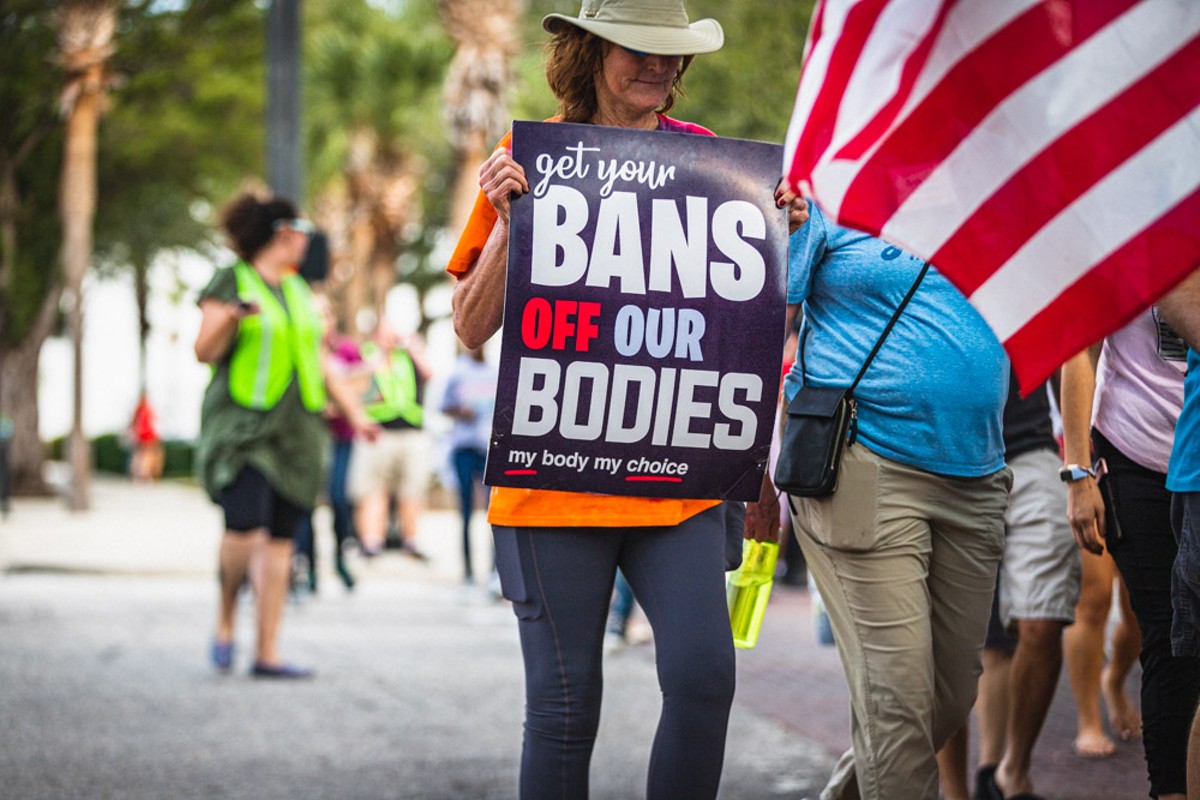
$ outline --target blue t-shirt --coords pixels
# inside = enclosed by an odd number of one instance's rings
[[[974,477],[990,474],[1004,466],[1002,415],[1008,388],[1008,361],[1002,347],[980,315],[945,277],[931,268],[854,392],[858,403],[858,438],[870,449],[891,460],[943,475]],[[816,386],[849,385],[920,271],[922,260],[871,236],[836,225],[810,203],[810,220],[790,238],[788,304],[803,303],[804,325],[802,332],[804,367],[799,356],[786,380],[785,393],[789,400],[806,380]]]
[[[1184,387],[1184,405],[1176,423],[1174,438],[1168,469],[1167,488],[1174,492],[1200,492],[1200,357],[1195,350],[1188,350],[1188,367]]]

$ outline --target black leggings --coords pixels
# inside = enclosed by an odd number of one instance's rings
[[[589,764],[599,721],[602,685],[602,643],[616,569],[620,566],[654,631],[658,678],[664,701],[650,759],[647,798],[651,800],[716,798],[723,763],[727,723],[734,692],[735,659],[724,589],[725,513],[719,505],[672,527],[634,528],[530,528],[494,527],[497,564],[505,596],[512,601],[519,623],[526,678],[526,719],[520,783],[521,800],[574,800],[588,797]]]
[[[1124,580],[1141,633],[1143,743],[1153,797],[1186,791],[1187,749],[1189,730],[1200,691],[1200,659],[1172,656],[1170,636],[1173,612],[1171,601],[1171,576],[1177,548],[1170,521],[1170,493],[1165,486],[1165,475],[1145,468],[1128,458],[1097,431],[1092,430],[1096,452],[1106,460],[1109,473],[1099,481],[1106,504],[1106,542]]]

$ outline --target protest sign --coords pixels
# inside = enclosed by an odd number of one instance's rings
[[[511,203],[506,296],[497,400],[485,480],[491,485],[651,497],[756,499],[768,456],[780,377],[785,299],[787,216],[772,201],[783,153],[778,145],[705,136],[573,124],[517,122],[513,127],[513,156],[525,170],[531,190]]]

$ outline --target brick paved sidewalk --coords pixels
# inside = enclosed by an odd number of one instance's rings
[[[757,712],[777,720],[793,731],[828,748],[832,754],[840,754],[849,743],[849,716],[847,694],[837,649],[817,644],[808,591],[775,586],[757,648],[738,652],[738,702]],[[1075,732],[1075,708],[1064,672],[1034,755],[1033,774],[1038,793],[1051,800],[1141,800],[1149,795],[1141,742],[1119,743],[1115,757],[1093,761],[1075,756],[1071,747]],[[1140,672],[1136,667],[1128,686],[1133,697],[1138,698]],[[972,730],[971,765],[977,763],[977,730]]]

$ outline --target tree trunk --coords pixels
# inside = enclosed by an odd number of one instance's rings
[[[45,456],[39,432],[38,385],[38,368],[41,349],[52,328],[61,291],[56,287],[45,298],[37,319],[27,335],[19,345],[0,354],[0,408],[11,416],[14,428],[9,455],[9,466],[14,495],[48,495],[50,490],[43,477]]]
[[[66,77],[61,102],[65,123],[65,150],[60,189],[60,213],[63,225],[62,261],[69,307],[68,321],[74,354],[73,423],[69,444],[71,475],[68,504],[72,510],[81,511],[90,508],[91,470],[91,451],[83,431],[82,340],[84,307],[83,280],[91,260],[96,199],[96,158],[98,126],[105,98],[107,64],[112,52],[117,20],[117,6],[114,0],[73,0],[62,5],[59,12],[59,53]]]
[[[485,133],[482,129],[464,134],[465,141],[458,154],[459,160],[450,210],[450,228],[456,235],[461,233],[465,227],[480,191],[479,178],[479,167],[488,155],[486,148]]]
[[[91,452],[83,430],[82,341],[84,307],[83,280],[92,256],[92,230],[96,199],[96,147],[101,95],[93,92],[82,92],[77,99],[66,123],[66,149],[63,167],[60,201],[63,225],[63,268],[67,279],[68,321],[74,359],[73,378],[73,422],[70,436],[68,458],[72,470],[67,504],[74,512],[90,509],[91,479]]]
[[[138,317],[138,381],[139,397],[147,391],[147,343],[150,332],[150,326],[148,312],[149,294],[148,265],[145,259],[138,257],[133,264],[135,297]]]

